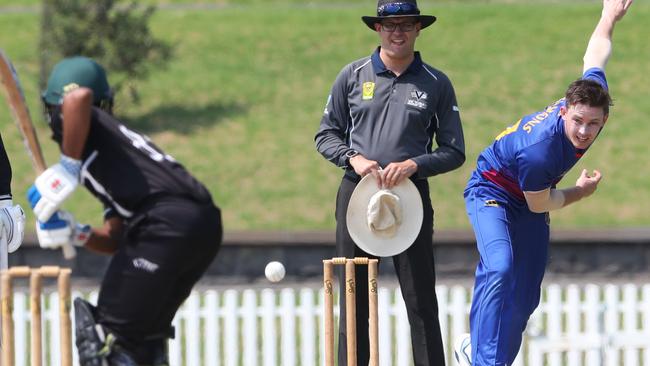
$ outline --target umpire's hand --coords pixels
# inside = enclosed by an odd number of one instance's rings
[[[411,176],[416,172],[418,168],[417,163],[410,159],[404,161],[391,163],[384,168],[381,173],[382,178],[383,188],[390,189],[398,185],[405,179],[407,179]]]
[[[349,164],[353,167],[355,172],[360,176],[363,177],[369,174],[374,175],[378,182],[379,188],[382,188],[382,180],[380,172],[381,168],[377,161],[367,159],[361,155],[357,155],[349,159]]]

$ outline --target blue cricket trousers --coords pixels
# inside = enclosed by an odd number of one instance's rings
[[[549,235],[548,215],[531,212],[525,203],[515,200],[506,193],[488,183],[481,182],[475,185],[470,185],[465,192],[466,209],[476,237],[480,259],[475,274],[475,284],[470,316],[470,325],[473,366],[503,366],[512,364],[520,348],[523,332],[530,316],[539,304],[541,287],[548,255]]]

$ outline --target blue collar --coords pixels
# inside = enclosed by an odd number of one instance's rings
[[[379,55],[380,51],[380,47],[377,47],[376,51],[371,55],[371,59],[374,71],[376,74],[380,74],[389,71],[381,59]],[[421,68],[422,62],[419,51],[414,51],[414,59],[413,61],[406,70],[405,73],[414,72]]]

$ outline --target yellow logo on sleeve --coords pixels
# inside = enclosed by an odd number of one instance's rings
[[[369,100],[373,99],[374,93],[375,83],[373,82],[365,82],[363,83],[362,94],[362,99],[365,100]]]

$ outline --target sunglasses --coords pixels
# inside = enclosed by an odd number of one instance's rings
[[[387,23],[380,23],[382,30],[386,32],[392,32],[396,31],[397,28],[399,28],[401,32],[410,32],[414,30],[415,28],[416,23],[411,22],[395,23],[389,22],[385,22]]]
[[[408,15],[419,14],[419,10],[415,4],[409,3],[389,3],[379,7],[377,12],[379,16],[404,15]]]

